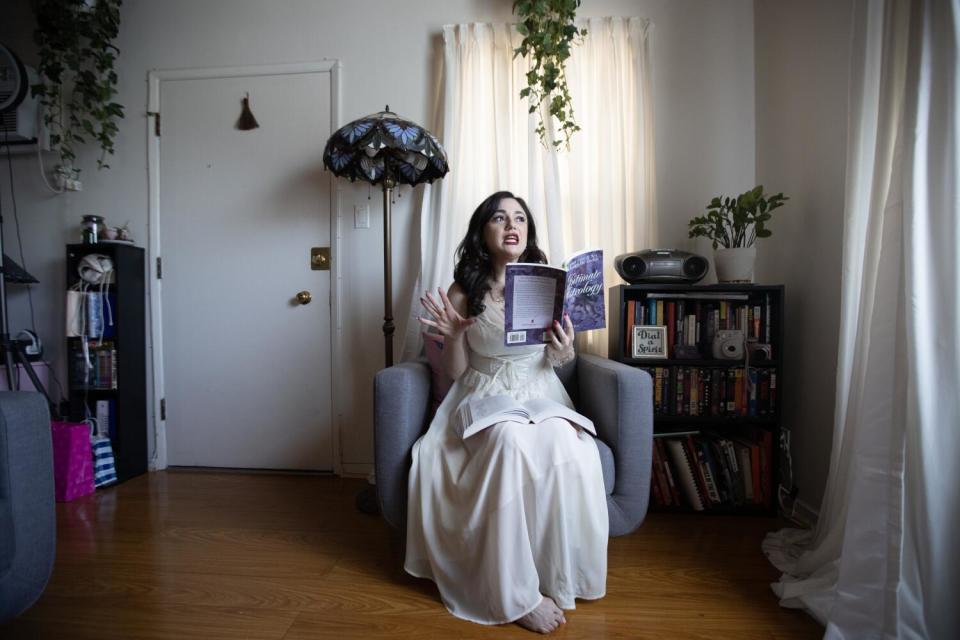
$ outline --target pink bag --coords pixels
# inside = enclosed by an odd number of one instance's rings
[[[75,423],[51,421],[54,464],[55,495],[56,501],[67,502],[93,493],[95,489],[89,424],[83,423]]]

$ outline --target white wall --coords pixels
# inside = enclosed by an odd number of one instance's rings
[[[35,159],[16,156],[12,162],[27,264],[42,282],[34,291],[38,327],[47,344],[48,357],[59,364],[62,377],[62,304],[64,243],[77,240],[79,219],[86,213],[103,214],[112,225],[128,221],[139,245],[147,239],[146,82],[148,70],[262,64],[337,58],[343,63],[343,121],[380,110],[385,106],[417,122],[432,124],[433,64],[443,23],[512,21],[512,0],[442,0],[400,3],[390,0],[202,0],[128,0],[122,5],[119,45],[120,102],[127,106],[110,171],[96,172],[92,154],[82,154],[84,192],[54,196],[42,188]],[[687,246],[686,222],[715,192],[745,189],[753,184],[755,171],[753,4],[748,0],[717,2],[709,0],[585,0],[579,13],[584,17],[615,15],[648,17],[655,23],[654,49],[658,203],[664,246]],[[352,229],[353,204],[367,202],[368,188],[343,184],[345,295],[344,299],[346,382],[342,444],[344,462],[357,469],[372,462],[372,376],[382,363],[382,272],[381,263],[382,239],[379,193],[373,191],[371,229]],[[405,189],[394,208],[395,314],[401,326],[417,268],[415,254],[403,248],[414,241],[417,194]],[[0,29],[0,40],[17,49],[29,65],[36,62],[28,0],[7,0]],[[11,327],[29,326],[25,293],[11,291]],[[0,184],[6,209],[9,187],[5,171],[0,171]],[[6,237],[13,238],[12,216],[5,217]]]
[[[757,180],[772,192],[782,191],[792,199],[774,215],[772,237],[759,243],[758,267],[768,281],[786,284],[786,347],[784,408],[785,425],[792,430],[795,476],[799,499],[815,509],[819,507],[828,471],[833,429],[837,356],[847,120],[849,57],[852,4],[849,0],[813,0],[805,2],[772,2],[759,0],[755,3],[757,126]]]

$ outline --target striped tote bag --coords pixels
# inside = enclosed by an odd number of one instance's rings
[[[109,485],[117,481],[114,456],[110,439],[98,427],[95,420],[90,419],[91,429],[91,443],[94,471],[94,483],[97,488]]]

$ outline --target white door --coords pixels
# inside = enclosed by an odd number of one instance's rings
[[[161,78],[158,87],[161,122],[159,142],[159,254],[162,259],[160,313],[168,465],[297,470],[332,470],[330,271],[311,270],[311,248],[331,246],[331,181],[322,164],[322,149],[331,132],[332,95],[331,74],[316,72],[237,75],[236,69],[225,77]],[[241,111],[241,99],[247,95],[259,128],[243,132],[234,127]],[[313,299],[307,304],[297,303],[296,294],[305,290]]]

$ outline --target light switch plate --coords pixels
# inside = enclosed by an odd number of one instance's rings
[[[354,211],[355,215],[355,228],[359,229],[362,228],[370,228],[370,212],[368,203],[355,205]]]

